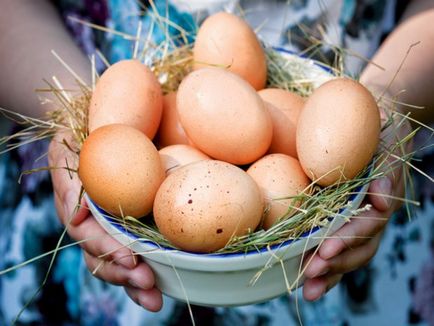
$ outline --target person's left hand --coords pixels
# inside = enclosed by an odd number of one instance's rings
[[[76,148],[72,133],[68,131],[58,131],[50,144],[48,157],[50,163],[56,210],[60,221],[64,224],[69,236],[79,244],[83,250],[84,261],[92,275],[106,282],[124,287],[126,293],[132,300],[146,309],[153,312],[159,311],[162,307],[162,292],[156,287],[154,274],[149,266],[139,256],[133,255],[130,248],[123,246],[104,230],[90,212],[84,200],[79,204],[79,197],[81,184],[77,174],[70,172],[65,168],[74,168],[78,166],[77,157],[69,148]]]
[[[404,194],[404,183],[402,173],[402,165],[390,171],[382,178],[371,182],[366,199],[361,206],[368,204],[372,205],[371,209],[353,218],[340,229],[322,242],[318,250],[304,257],[304,274],[305,278],[303,293],[304,298],[309,301],[316,301],[339,282],[344,274],[365,266],[372,258],[378,249],[383,231],[392,213],[400,207],[403,202],[392,198],[402,198]],[[396,128],[398,123],[393,124],[382,132],[382,144],[396,144],[396,137],[402,138],[411,130],[408,121]],[[397,159],[390,157],[392,161]],[[384,123],[384,114],[382,114],[383,119]]]

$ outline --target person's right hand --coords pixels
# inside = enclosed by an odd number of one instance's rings
[[[139,256],[134,256],[129,248],[124,247],[110,236],[94,219],[83,200],[79,203],[81,184],[76,173],[70,172],[64,167],[73,168],[78,167],[78,157],[74,154],[63,144],[64,139],[71,145],[71,134],[67,132],[59,132],[50,143],[48,155],[54,193],[55,204],[58,216],[67,229],[68,234],[75,240],[79,241],[84,253],[84,258],[89,269],[96,277],[113,284],[123,286],[129,297],[135,302],[150,311],[159,311],[162,306],[162,294],[155,286],[155,281],[153,273],[149,266],[141,260]]]

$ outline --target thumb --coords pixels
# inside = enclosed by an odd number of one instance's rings
[[[374,207],[381,212],[392,212],[399,208],[402,204],[401,198],[404,196],[404,180],[403,176],[407,167],[402,157],[411,152],[412,145],[412,141],[402,142],[411,131],[411,127],[408,121],[397,121],[398,118],[394,117],[393,122],[386,128],[382,131],[381,140],[379,147],[379,151],[383,153],[378,162],[379,168],[385,173],[382,178],[372,181],[369,188],[369,198]]]
[[[48,152],[48,160],[49,162],[57,212],[63,224],[71,223],[75,225],[79,224],[88,216],[88,211],[81,198],[81,184],[77,174],[78,160],[78,156],[73,149],[77,147],[70,132],[63,131],[57,133],[50,144]]]
[[[392,202],[392,180],[387,176],[382,177],[382,178],[372,181],[369,187],[369,198],[371,203],[375,208],[381,212],[385,212],[389,210],[391,206]]]

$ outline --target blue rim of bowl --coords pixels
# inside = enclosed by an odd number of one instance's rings
[[[146,240],[129,231],[124,227],[114,218],[108,213],[100,207],[88,196],[88,199],[104,219],[110,223],[112,227],[116,228],[121,233],[131,238],[135,241],[139,241],[155,248],[180,253],[187,255],[222,258],[225,257],[235,257],[246,256],[260,253],[264,253],[273,250],[283,248],[291,244],[313,235],[321,229],[321,227],[317,226],[310,230],[305,232],[299,237],[296,239],[290,239],[274,245],[244,252],[234,253],[196,253],[168,247],[156,244],[154,241]],[[363,186],[356,188],[354,193],[350,195],[347,202],[353,201],[363,187]],[[337,215],[343,212],[344,208],[339,210]],[[328,218],[330,221],[334,218],[330,217]]]
[[[322,227],[317,226],[310,230],[303,233],[299,238],[287,240],[277,244],[259,249],[236,253],[199,253],[184,251],[156,244],[155,242],[141,238],[135,234],[129,231],[117,222],[115,218],[110,217],[110,214],[108,213],[100,207],[88,196],[88,198],[104,219],[106,219],[111,225],[122,233],[131,238],[142,243],[155,247],[155,249],[162,249],[188,255],[220,258],[235,257],[264,253],[275,249],[279,249],[301,240],[306,237],[310,236],[319,231]],[[298,56],[302,58],[309,59],[302,55],[299,55],[287,49],[278,47],[273,47],[274,50],[288,54]],[[324,66],[320,65],[314,61],[312,61],[314,65],[332,75],[334,74],[331,69]],[[363,186],[356,188],[354,193],[348,198],[348,201],[353,201],[363,187]],[[344,209],[340,209],[338,214],[342,213]],[[371,171],[370,167],[367,171]],[[330,216],[328,219],[331,220]]]

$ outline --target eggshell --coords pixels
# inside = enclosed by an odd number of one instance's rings
[[[213,252],[225,246],[232,237],[244,235],[256,228],[260,221],[263,211],[263,202],[258,186],[248,174],[239,168],[228,163],[214,160],[208,160],[190,164],[175,171],[166,178],[157,193],[153,210],[155,221],[161,233],[176,246],[186,251],[199,252]]]
[[[198,69],[212,65],[215,66],[228,67],[229,70],[237,74],[247,81],[257,90],[264,88],[266,83],[267,75],[267,71],[266,60],[264,51],[253,30],[244,20],[232,14],[220,12],[208,17],[199,28],[195,43],[193,50],[194,64],[194,69]]]
[[[162,163],[167,175],[171,174],[177,169],[188,164],[198,161],[205,160],[210,160],[209,156],[208,156],[197,149],[188,145],[182,144],[177,144],[175,145],[171,145],[163,148],[159,151]]]
[[[189,74],[180,84],[177,97],[177,107],[180,120],[188,136],[197,148],[213,158],[236,164],[247,164],[253,162],[266,153],[270,145],[272,137],[272,123],[270,115],[258,94],[249,84],[237,75],[220,68],[203,68]]]
[[[274,88],[267,88],[269,89],[260,90],[258,93],[265,102],[271,116],[273,124],[273,138],[269,149],[269,153],[282,153],[297,158],[296,143],[296,131],[298,119],[305,102],[304,98],[295,93],[286,90]]]
[[[311,182],[304,172],[298,160],[285,154],[270,154],[265,156],[250,166],[247,172],[255,181],[258,185],[261,191],[267,207],[263,222],[263,228],[268,229],[277,221],[284,216],[288,217],[296,213],[295,209],[290,207],[298,207],[301,203],[293,198],[286,198],[299,195],[304,191],[308,191],[308,187]]]
[[[107,211],[116,215],[132,216],[138,218],[151,212],[154,198],[159,187],[165,176],[159,154],[152,142],[140,131],[130,126],[118,124],[114,124],[101,127],[92,132],[83,143],[79,158],[79,176],[85,190],[92,200]]]
[[[91,132],[99,127],[104,125],[117,123],[126,124],[136,128],[144,133],[151,139],[155,136],[161,119],[163,102],[160,84],[151,70],[137,60],[124,60],[116,63],[106,70],[98,81],[92,96],[89,107],[89,131]]]
[[[354,178],[371,160],[378,145],[380,132],[380,114],[375,99],[367,89],[356,81],[346,78],[337,78],[324,84],[314,91],[305,104],[299,118],[297,132],[297,149],[300,162],[306,174],[320,185],[325,186],[331,185],[341,181]]]
[[[165,147],[170,145],[179,144],[183,144],[194,145],[187,136],[180,122],[177,111],[176,106],[176,92],[171,92],[163,97],[163,112],[158,132],[158,142],[161,147]]]

